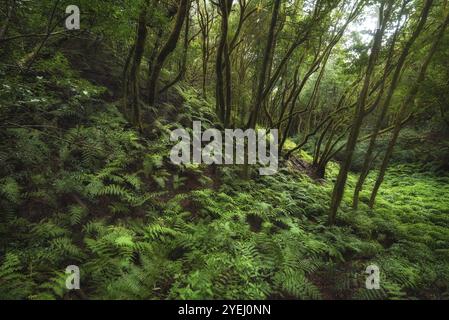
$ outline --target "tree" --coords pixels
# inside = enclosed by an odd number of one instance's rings
[[[354,118],[351,126],[351,130],[347,142],[345,152],[345,158],[341,166],[334,188],[332,196],[328,222],[331,226],[335,223],[337,211],[342,200],[347,178],[355,149],[362,124],[366,114],[366,110],[365,108],[373,75],[378,58],[383,38],[391,13],[392,5],[392,1],[389,2],[385,10],[385,3],[382,2],[379,15],[379,26],[374,37],[372,49],[366,70],[362,89],[361,89],[355,110]]]
[[[218,9],[221,16],[221,22],[220,37],[216,54],[216,63],[215,67],[216,73],[216,111],[225,127],[228,125],[230,119],[231,97],[232,99],[231,86],[231,69],[229,53],[228,35],[229,31],[229,17],[232,6],[232,0],[218,0]],[[225,70],[225,74],[223,74],[223,70]]]
[[[177,45],[182,29],[185,20],[188,13],[189,6],[190,0],[180,0],[178,7],[174,26],[166,42],[161,49],[158,55],[152,68],[152,72],[149,79],[149,95],[148,102],[151,107],[155,104],[157,97],[157,87],[161,71],[163,67],[164,63],[168,57],[175,49]]]
[[[412,105],[414,100],[418,93],[422,83],[425,79],[427,70],[435,54],[449,24],[449,14],[447,14],[444,21],[441,25],[437,34],[434,38],[432,45],[421,67],[416,80],[410,89],[406,97],[398,110],[394,124],[394,128],[391,139],[389,143],[386,151],[374,186],[371,195],[369,203],[370,208],[374,208],[375,201],[380,187],[383,181],[393,152],[402,127],[402,122],[409,106]]]
[[[380,113],[374,127],[372,136],[367,150],[365,156],[365,158],[361,172],[355,188],[353,199],[353,208],[357,210],[359,194],[368,175],[373,161],[373,154],[375,149],[377,137],[388,111],[395,91],[399,83],[400,78],[404,65],[412,47],[416,40],[419,36],[426,21],[421,19],[420,23],[404,47],[396,64],[395,71],[389,87],[387,95],[384,101],[383,101]],[[393,62],[392,62],[401,20],[398,19],[396,30],[391,43],[385,68],[386,71],[392,67]],[[379,103],[385,88],[385,81],[383,81],[376,105]],[[402,17],[406,2],[405,2],[398,17]],[[385,72],[384,77],[385,79],[387,75]]]
[[[128,112],[128,95],[131,101],[132,111],[132,123],[142,131],[139,85],[139,72],[145,48],[145,43],[148,35],[147,24],[147,12],[149,3],[147,0],[141,9],[138,20],[135,43],[130,51],[130,55],[131,65],[129,75],[127,71],[128,63],[125,64],[125,87],[124,94],[125,112]]]
[[[257,87],[256,99],[252,113],[251,113],[248,125],[249,128],[255,128],[257,121],[258,116],[264,99],[264,92],[267,80],[268,68],[271,64],[272,55],[273,49],[275,45],[275,29],[277,24],[281,2],[280,0],[274,0],[274,2],[270,25],[268,30],[267,41],[265,47],[259,78],[259,83]]]

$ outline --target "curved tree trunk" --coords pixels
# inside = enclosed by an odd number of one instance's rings
[[[420,34],[422,30],[419,26],[414,32],[402,51],[396,66],[394,74],[388,92],[387,96],[382,106],[381,112],[377,119],[369,145],[365,155],[364,161],[361,172],[354,191],[352,208],[357,210],[359,202],[359,196],[372,165],[374,152],[378,136],[387,113],[390,106],[393,95],[398,85],[403,67],[408,56],[412,46]],[[387,63],[383,77],[381,87],[376,104],[377,105],[383,95],[386,79],[388,76],[388,70],[391,66],[399,28],[398,24],[389,52]],[[404,6],[401,11],[401,15],[404,8]]]
[[[279,15],[281,2],[280,0],[275,0],[272,13],[271,21],[268,33],[267,41],[264,54],[261,70],[260,72],[254,109],[250,116],[250,119],[248,125],[249,128],[255,128],[256,126],[258,116],[260,112],[261,106],[264,98],[264,94],[270,60],[272,59],[272,54],[273,48],[275,44],[275,30]]]
[[[157,86],[161,71],[165,61],[168,57],[176,48],[188,10],[190,0],[180,0],[179,6],[177,11],[175,24],[167,41],[161,50],[157,57],[150,76],[149,83],[149,96],[148,101],[150,106],[154,105],[157,98]]]
[[[220,0],[218,4],[221,15],[221,27],[219,43],[217,49],[216,60],[216,64],[215,68],[217,81],[216,86],[216,108],[217,114],[225,127],[227,127],[230,116],[231,90],[231,75],[228,40],[229,26],[229,17],[232,6],[232,0]],[[223,74],[223,70],[225,70],[225,74]]]
[[[180,61],[179,71],[176,77],[162,88],[163,89],[159,90],[159,94],[161,94],[165,92],[177,83],[185,78],[187,67],[188,51],[190,39],[189,41],[190,18],[188,13],[186,19],[185,25],[184,42],[183,53],[181,63]]]
[[[380,187],[383,182],[384,178],[400,132],[402,128],[403,116],[406,112],[408,106],[412,104],[419,91],[421,85],[425,78],[426,73],[432,59],[449,24],[449,13],[445,19],[437,35],[435,36],[434,41],[425,61],[422,66],[417,79],[409,91],[399,110],[395,121],[395,125],[392,137],[387,148],[377,179],[373,188],[368,207],[373,208]]]
[[[128,67],[126,64],[125,69],[125,81],[124,104],[124,109],[127,114],[128,112],[128,104],[131,103],[131,117],[133,125],[142,130],[139,93],[139,74],[141,63],[143,57],[147,35],[148,34],[147,27],[147,4],[145,4],[139,15],[137,31],[135,43],[131,50],[129,55],[131,64],[129,74],[126,75]]]
[[[142,60],[145,48],[145,44],[148,33],[146,25],[147,20],[146,19],[147,11],[146,6],[142,11],[139,20],[138,34],[135,47],[134,58],[130,73],[131,82],[133,114],[133,123],[141,129],[142,126],[141,121],[140,100],[139,93],[139,73]]]
[[[382,4],[379,17],[382,22],[374,37],[374,41],[365,76],[364,84],[358,99],[353,122],[346,146],[345,155],[345,159],[341,165],[339,173],[333,191],[328,219],[328,223],[331,225],[335,224],[337,212],[343,198],[346,183],[353,156],[365,114],[365,108],[366,102],[369,92],[371,81],[378,58],[384,33],[386,28],[386,17],[384,17],[384,4]]]

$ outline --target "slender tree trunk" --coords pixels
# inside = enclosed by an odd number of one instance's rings
[[[275,30],[279,15],[281,2],[280,0],[274,0],[274,4],[272,14],[271,21],[268,33],[267,40],[261,70],[260,69],[259,81],[255,102],[255,106],[253,112],[251,113],[248,128],[255,128],[257,123],[257,119],[259,115],[263,100],[264,91],[267,79],[268,69],[272,55],[273,48],[275,44]]]
[[[264,98],[264,91],[267,79],[269,72],[269,67],[271,64],[271,60],[273,57],[273,49],[275,46],[275,31],[278,20],[280,10],[281,0],[274,0],[273,8],[270,25],[268,33],[266,45],[258,82],[254,107],[251,112],[249,120],[247,126],[248,128],[255,129],[260,111]],[[246,162],[243,168],[243,176],[248,179],[249,176],[249,166]]]
[[[384,32],[386,28],[386,23],[384,15],[384,5],[382,2],[379,18],[381,21],[381,26],[377,31],[375,35],[372,50],[365,76],[363,87],[359,96],[355,112],[354,119],[346,146],[345,154],[345,158],[341,166],[333,191],[329,215],[328,222],[331,225],[335,224],[336,216],[337,212],[342,200],[348,175],[358,138],[365,114],[365,108],[367,97],[368,97],[371,80],[378,58]]]
[[[216,59],[216,76],[217,80],[216,87],[216,109],[219,117],[225,127],[228,125],[228,110],[230,107],[229,103],[231,103],[230,64],[228,40],[229,26],[229,16],[232,5],[232,0],[220,0],[218,3],[221,16],[221,30]],[[225,74],[223,74],[223,70],[225,70]]]
[[[176,48],[187,13],[189,5],[189,0],[180,0],[177,12],[175,24],[167,41],[159,53],[156,59],[149,81],[149,97],[148,101],[150,106],[154,105],[157,98],[157,92],[158,94],[157,86],[161,71],[163,67],[164,63],[168,57]]]
[[[290,107],[290,113],[289,111],[288,121],[283,134],[280,145],[280,150],[282,151],[293,122],[294,107],[295,107],[297,99],[306,83],[311,75],[321,68],[320,73],[314,87],[312,97],[309,101],[305,111],[304,112],[308,110],[315,101],[317,97],[319,89],[320,84],[324,74],[328,60],[331,54],[333,49],[338,42],[344,34],[346,29],[350,23],[357,15],[361,7],[357,7],[356,9],[352,11],[349,17],[345,23],[342,27],[333,37],[322,53],[318,52],[315,57],[313,62],[309,70],[305,76],[298,90],[295,95],[293,102]],[[292,150],[288,152],[287,158],[291,156]],[[321,42],[319,46],[321,49]]]
[[[225,120],[224,124],[226,128],[230,125],[232,106],[232,82],[231,67],[231,63],[229,53],[229,46],[227,41],[226,41],[224,50],[225,70]]]
[[[206,88],[207,78],[208,64],[209,56],[208,51],[208,47],[206,43],[207,40],[204,40],[205,43],[203,43],[202,48],[202,55],[203,59],[202,60],[202,94],[204,99],[207,99],[207,92]]]
[[[154,64],[158,54],[159,48],[161,45],[161,43],[163,35],[163,29],[159,28],[156,35],[156,40],[153,47],[150,55],[148,59],[148,87],[150,87],[150,79],[153,72]]]
[[[148,33],[147,28],[147,4],[145,4],[140,13],[138,22],[136,38],[133,56],[128,79],[128,85],[126,86],[127,94],[125,94],[125,107],[128,102],[128,96],[131,103],[132,111],[132,116],[131,116],[133,124],[141,130],[142,129],[141,116],[140,104],[139,81],[139,73],[142,60],[144,53],[145,48],[145,44],[147,37]],[[125,109],[129,109],[126,106]]]
[[[412,104],[419,91],[421,85],[425,78],[427,70],[449,24],[449,14],[448,14],[434,39],[435,39],[425,61],[422,66],[417,79],[410,89],[398,112],[396,117],[394,130],[382,163],[377,179],[373,188],[368,207],[373,208],[380,187],[383,182],[384,178],[400,132],[402,128],[403,116],[406,112],[407,108]]]
[[[170,82],[163,87],[159,92],[159,94],[161,94],[165,92],[170,88],[180,81],[184,79],[187,69],[188,50],[189,46],[189,40],[190,18],[190,14],[189,16],[190,9],[188,9],[188,15],[187,13],[185,24],[184,43],[182,59],[180,65],[180,69],[176,77]]]
[[[122,77],[123,79],[123,102],[122,111],[125,116],[127,116],[128,110],[129,88],[129,70],[132,58],[134,57],[135,48],[135,44],[133,44],[129,50],[124,66],[123,71]]]
[[[204,99],[207,99],[207,88],[206,90],[208,65],[210,56],[209,52],[210,48],[209,43],[209,36],[213,19],[209,13],[207,6],[206,0],[202,0],[202,5],[204,9],[204,12],[201,8],[200,0],[196,0],[199,26],[201,31],[201,39],[202,61],[202,94]]]
[[[317,96],[319,89],[320,84],[325,72],[326,66],[333,46],[330,45],[325,51],[322,57],[318,58],[314,64],[311,67],[309,71],[305,76],[300,86],[298,91],[295,95],[295,98],[292,103],[290,107],[287,125],[286,125],[279,148],[280,152],[282,152],[284,146],[290,131],[293,120],[293,115],[295,106],[298,98],[308,80],[312,74],[316,71],[319,64],[323,61],[319,75],[315,83],[312,95],[305,110],[309,110]]]
[[[359,202],[359,195],[370,170],[377,139],[383,123],[389,108],[395,91],[398,85],[402,70],[411,48],[420,34],[426,21],[421,20],[418,26],[415,30],[402,51],[396,66],[394,75],[388,91],[387,96],[382,106],[381,111],[377,119],[369,145],[365,155],[364,161],[361,172],[354,191],[353,202],[353,209],[357,209]],[[399,26],[398,24],[389,52],[387,64],[385,70],[379,95],[376,103],[377,105],[380,100],[384,91],[386,79],[388,76],[387,70],[391,67]],[[402,7],[401,14],[403,9]]]
[[[317,165],[319,161],[322,145],[325,138],[329,130],[334,124],[333,120],[331,120],[320,135],[318,139],[315,144],[313,160],[313,165]],[[332,129],[331,132],[331,136],[332,138],[333,131]]]

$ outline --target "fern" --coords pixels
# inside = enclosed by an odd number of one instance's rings
[[[31,293],[34,288],[34,284],[30,280],[30,278],[26,277],[22,272],[22,264],[18,255],[14,253],[7,253],[4,258],[0,266],[0,299],[23,299],[28,297]]]
[[[289,268],[287,268],[275,274],[274,278],[274,282],[278,288],[282,289],[281,294],[287,294],[295,297],[301,299],[307,300],[312,299],[317,300],[321,298],[321,295],[317,287],[308,280],[303,273]]]

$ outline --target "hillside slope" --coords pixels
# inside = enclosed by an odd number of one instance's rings
[[[240,167],[175,166],[169,162],[169,130],[200,120],[212,127],[216,120],[211,106],[192,89],[179,87],[171,94],[178,103],[164,105],[163,116],[156,124],[157,131],[141,134],[131,128],[120,112],[120,103],[113,101],[114,94],[104,95],[105,89],[94,85],[74,71],[65,57],[60,53],[50,61],[40,61],[35,75],[24,78],[0,70],[5,79],[0,89],[2,119],[0,165],[0,299],[81,299],[249,299],[422,298],[449,298],[449,179],[423,172],[416,166],[397,166],[390,170],[381,191],[376,209],[370,212],[363,202],[357,213],[349,209],[349,198],[356,176],[350,175],[347,202],[342,207],[336,227],[325,225],[332,183],[338,171],[337,164],[331,162],[325,182],[317,182],[289,163],[284,164],[277,176],[259,177],[256,173],[251,181],[241,180]],[[70,292],[65,289],[65,267],[72,264],[80,266],[82,290]],[[374,263],[381,269],[381,290],[365,290],[365,269]]]

